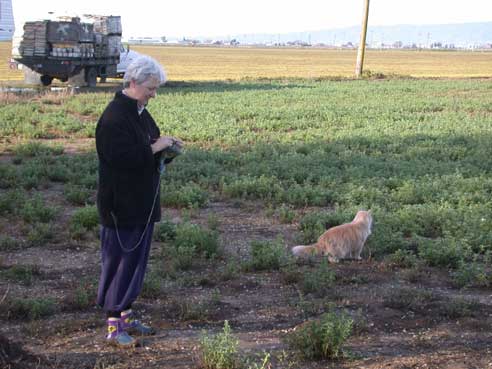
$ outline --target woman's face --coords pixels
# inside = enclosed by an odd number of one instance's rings
[[[130,83],[130,96],[138,101],[140,106],[145,106],[151,98],[155,97],[157,93],[157,89],[160,85],[160,81],[156,78],[152,78],[138,85],[133,79]]]

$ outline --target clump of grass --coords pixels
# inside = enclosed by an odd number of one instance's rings
[[[261,241],[255,240],[251,242],[251,259],[244,264],[245,269],[257,271],[264,270],[278,270],[287,257],[282,240],[279,238],[273,241]]]
[[[0,215],[7,214],[16,214],[20,211],[18,210],[23,208],[26,196],[22,190],[15,189],[17,190],[11,190],[1,193],[0,194]]]
[[[418,251],[419,251],[419,255],[429,266],[443,267],[447,267],[455,269],[461,264],[462,260],[466,258],[469,249],[467,245],[463,242],[449,238],[445,239],[438,239],[436,240],[421,238]]]
[[[353,325],[353,320],[345,313],[339,313],[332,311],[322,315],[318,321],[311,321],[304,323],[287,336],[287,343],[300,354],[303,358],[311,360],[314,359],[339,359],[342,355],[342,346],[352,333]]]
[[[32,298],[14,299],[4,302],[5,305],[3,309],[7,319],[11,320],[24,319],[35,320],[50,316],[55,314],[57,305],[55,299],[48,297],[42,297],[40,298]]]
[[[452,273],[452,277],[454,285],[459,288],[475,286],[486,287],[490,286],[492,282],[492,274],[486,269],[484,265],[475,261],[467,263],[461,263],[459,267]]]
[[[281,223],[285,224],[289,224],[293,222],[295,218],[296,214],[292,207],[291,207],[284,204],[279,208],[278,212],[278,216]]]
[[[231,329],[227,320],[224,323],[223,332],[211,337],[204,332],[200,339],[200,347],[202,352],[201,359],[201,364],[204,369],[234,369],[238,367],[239,361],[237,357],[238,347],[238,340],[233,337]]]
[[[9,188],[13,188],[17,185],[19,180],[17,171],[15,167],[8,165],[4,164],[0,164],[0,188],[5,189]]]
[[[437,297],[428,291],[424,291],[416,289],[408,288],[398,288],[388,292],[385,296],[383,301],[383,305],[391,308],[405,310],[420,311],[424,305],[431,301],[435,301]]]
[[[93,230],[98,226],[99,222],[99,217],[98,212],[96,206],[87,206],[75,210],[71,217],[69,229],[71,236],[76,239],[80,239],[84,237],[87,232]]]
[[[30,158],[38,156],[55,155],[61,155],[64,150],[62,146],[50,146],[34,141],[16,146],[13,150],[14,154],[20,157],[25,158]]]
[[[305,273],[302,279],[300,289],[305,293],[316,293],[321,294],[331,288],[334,284],[336,277],[335,272],[331,269],[327,260],[323,259],[319,265],[313,270]]]
[[[188,249],[199,255],[203,256],[206,258],[212,258],[219,255],[221,253],[219,241],[217,232],[203,228],[198,225],[186,222],[179,224],[176,228],[176,234],[175,238],[172,242],[172,246],[177,250]]]
[[[79,206],[80,205],[85,205],[93,203],[91,200],[94,191],[93,191],[82,186],[74,185],[67,185],[64,189],[64,193],[65,197],[70,204]]]
[[[20,211],[20,215],[26,222],[30,223],[34,223],[38,222],[47,223],[54,219],[57,209],[53,207],[46,206],[40,195],[34,195],[33,198],[26,201]]]
[[[19,240],[9,236],[1,235],[0,236],[0,251],[10,251],[15,250],[21,247],[23,243]]]
[[[48,242],[54,239],[55,235],[53,228],[51,224],[37,223],[32,226],[27,235],[27,244],[30,246],[42,246]]]
[[[38,266],[34,265],[14,265],[9,268],[1,272],[1,275],[5,278],[14,282],[20,283],[24,285],[31,285],[36,276],[38,276],[41,274]]]
[[[418,259],[416,255],[409,250],[398,249],[392,254],[388,255],[387,259],[385,260],[393,266],[403,268],[411,268],[418,264]]]
[[[65,309],[69,311],[80,311],[85,310],[91,307],[95,303],[96,293],[96,286],[94,281],[86,280],[76,284],[78,285],[72,290],[71,290],[65,301]]]
[[[189,183],[181,186],[176,186],[171,184],[163,186],[161,196],[161,204],[165,206],[176,207],[180,208],[181,207],[197,208],[204,207],[207,203],[209,198],[208,193],[199,186],[193,183]]]
[[[174,240],[176,237],[176,226],[173,222],[168,219],[165,219],[155,225],[153,236],[156,241],[165,242]]]
[[[141,294],[142,298],[155,298],[159,297],[161,292],[161,287],[163,282],[162,275],[152,270],[146,273]]]

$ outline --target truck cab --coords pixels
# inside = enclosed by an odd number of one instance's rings
[[[136,51],[130,50],[129,44],[126,48],[121,44],[120,49],[120,60],[118,64],[117,65],[117,77],[123,77],[124,74],[129,64],[138,57],[142,55]]]

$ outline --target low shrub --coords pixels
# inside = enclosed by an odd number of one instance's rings
[[[204,333],[202,335],[200,339],[201,357],[201,364],[204,369],[234,369],[238,367],[238,360],[237,356],[238,348],[238,340],[233,337],[228,321],[226,320],[224,324],[223,332],[211,337]]]
[[[27,235],[27,244],[30,246],[42,246],[49,241],[54,239],[55,233],[51,224],[37,223],[32,226]]]
[[[0,251],[11,251],[17,249],[21,247],[22,243],[21,241],[9,236],[1,235],[0,236]]]
[[[0,275],[5,278],[14,282],[23,284],[24,285],[31,285],[36,276],[38,276],[41,274],[38,266],[32,265],[14,265],[7,269],[2,271]]]
[[[55,299],[42,297],[43,298],[31,298],[15,299],[4,302],[5,306],[3,310],[6,315],[6,318],[11,320],[24,319],[35,320],[50,316],[55,314],[57,305]]]
[[[330,267],[327,259],[323,259],[319,265],[315,269],[308,272],[305,272],[302,279],[300,289],[305,293],[313,293],[322,294],[332,287],[333,287],[336,278],[336,274]]]
[[[217,256],[221,253],[218,234],[216,231],[212,231],[201,227],[198,225],[186,222],[177,225],[175,238],[172,242],[172,245],[176,250],[193,249],[193,253],[209,258]]]
[[[162,186],[161,197],[161,205],[180,208],[182,207],[199,208],[204,207],[207,203],[209,198],[208,193],[199,186],[193,183],[190,183],[182,186],[166,185]]]
[[[20,215],[26,222],[31,223],[36,223],[38,222],[47,223],[54,219],[57,209],[53,207],[46,206],[40,195],[34,195],[34,197],[26,201],[23,206],[20,210]]]
[[[245,269],[258,271],[261,270],[278,270],[286,257],[283,241],[279,238],[274,241],[259,241],[255,240],[251,242],[251,259],[245,263]]]
[[[92,198],[94,191],[81,186],[73,185],[69,185],[64,187],[64,194],[66,199],[70,204],[79,206],[80,205],[85,205],[93,203]]]
[[[154,230],[153,236],[156,241],[163,242],[171,241],[175,239],[176,237],[176,225],[168,219],[165,219],[155,225]]]
[[[71,218],[71,226],[80,226],[88,230],[91,230],[98,226],[99,222],[99,217],[98,212],[96,206],[85,206],[74,211]]]
[[[304,359],[336,359],[341,357],[343,345],[352,333],[353,325],[353,320],[345,313],[339,313],[332,311],[322,315],[319,320],[306,322],[299,326],[291,333],[287,337],[287,342],[291,348],[295,349]]]

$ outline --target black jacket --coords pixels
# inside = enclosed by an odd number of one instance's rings
[[[129,227],[147,223],[151,210],[152,212],[151,221],[156,223],[161,218],[160,202],[159,173],[158,169],[161,153],[153,154],[150,146],[152,142],[160,136],[160,131],[153,119],[145,108],[139,116],[136,100],[132,99],[121,92],[117,92],[114,98],[108,105],[98,121],[96,129],[96,145],[99,162],[99,177],[97,197],[97,203],[101,224],[108,227],[114,227],[114,216],[118,227]],[[153,211],[152,206],[156,191],[157,197]]]

